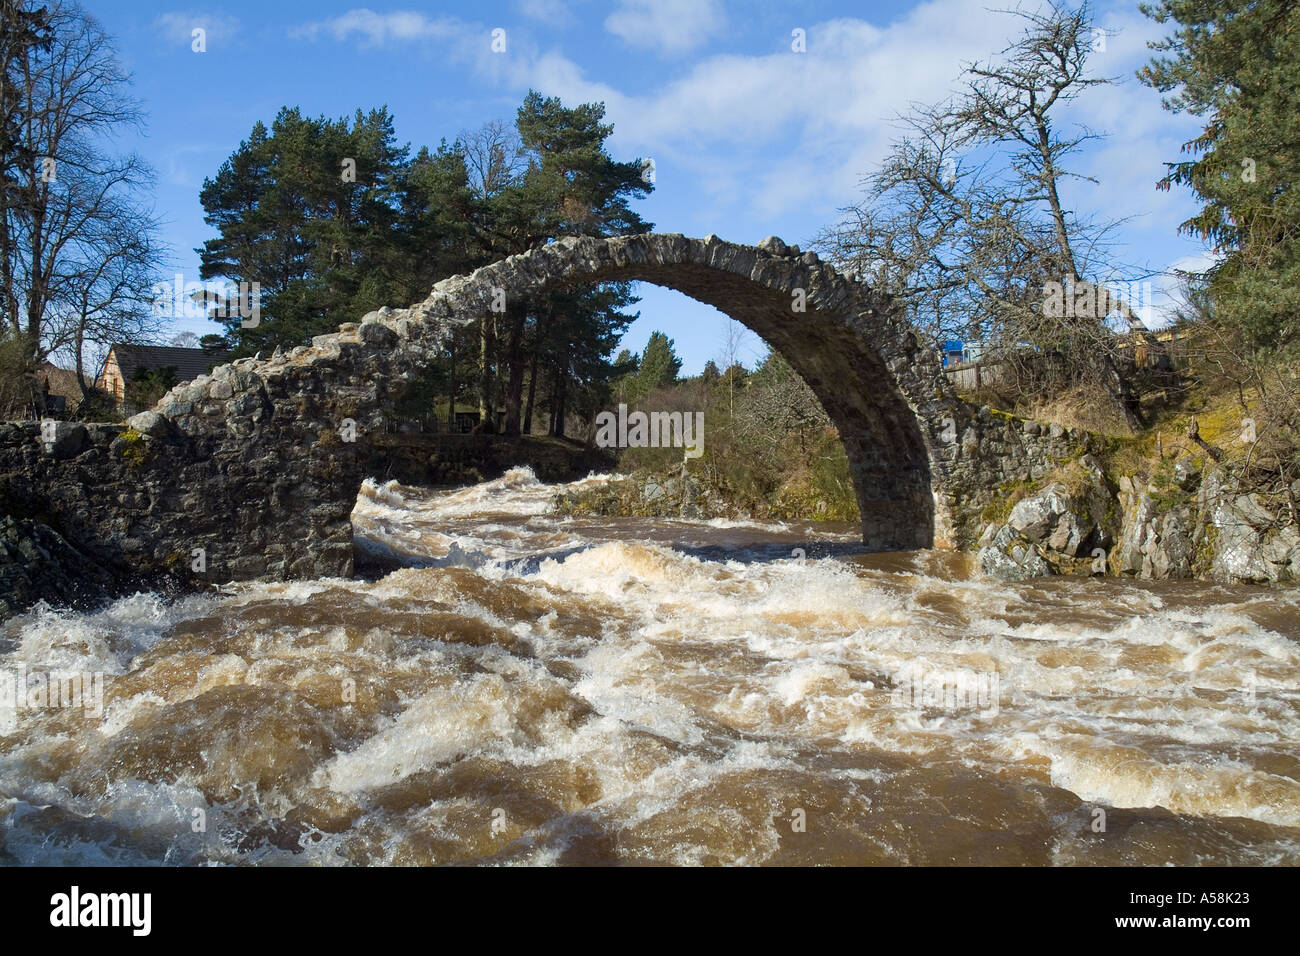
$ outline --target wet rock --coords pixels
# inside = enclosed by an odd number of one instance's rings
[[[979,550],[976,557],[976,565],[982,573],[1007,581],[1019,581],[1054,574],[1053,568],[1041,554],[1033,543],[1019,534],[1015,529],[1009,526],[1003,526],[995,534],[989,544]]]
[[[21,612],[42,600],[58,605],[89,607],[106,601],[115,589],[115,577],[97,561],[75,547],[49,526],[34,520],[2,516],[0,520],[0,620]]]

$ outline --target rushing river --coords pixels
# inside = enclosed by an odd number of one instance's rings
[[[0,706],[0,863],[434,864],[438,863],[907,864],[1295,864],[1300,862],[1300,591],[1072,578],[1011,585],[972,576],[965,556],[935,552],[868,556],[849,525],[550,517],[551,487],[519,468],[497,481],[448,493],[366,482],[353,516],[359,550],[392,568],[367,579],[248,584],[172,601],[141,593],[83,615],[40,608],[0,628],[0,668],[12,687]],[[81,698],[52,690],[83,673]]]

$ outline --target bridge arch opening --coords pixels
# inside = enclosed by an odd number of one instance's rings
[[[935,423],[926,420],[929,404],[945,399],[941,372],[926,376],[926,356],[898,309],[885,297],[841,275],[809,255],[792,255],[788,247],[768,253],[715,240],[691,240],[678,236],[651,236],[609,240],[569,240],[482,269],[434,289],[456,299],[451,313],[462,321],[504,291],[507,302],[522,303],[542,292],[585,287],[612,280],[646,283],[689,297],[740,323],[782,356],[810,387],[838,432],[850,464],[865,546],[882,551],[930,548],[935,542],[935,501],[932,470]]]

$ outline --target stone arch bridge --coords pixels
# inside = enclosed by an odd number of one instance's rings
[[[287,353],[235,362],[177,388],[126,425],[0,424],[0,511],[37,520],[114,577],[139,581],[161,575],[210,581],[349,575],[353,560],[351,513],[362,481],[367,435],[376,432],[402,389],[443,346],[451,327],[486,315],[504,289],[507,305],[544,290],[618,280],[641,280],[678,290],[741,321],[781,353],[817,394],[847,448],[866,545],[878,551],[967,546],[978,531],[971,521],[1007,481],[1029,478],[1044,450],[1067,455],[1070,437],[973,408],[954,395],[938,362],[888,297],[773,236],[756,247],[669,233],[610,238],[567,238],[436,284],[429,298],[406,309],[383,309]],[[356,443],[338,440],[344,419],[356,422]],[[203,571],[191,571],[195,549],[204,551]]]

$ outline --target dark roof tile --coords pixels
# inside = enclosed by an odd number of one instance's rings
[[[124,379],[129,381],[139,368],[159,370],[170,367],[175,369],[178,382],[189,381],[207,373],[214,367],[229,362],[229,351],[209,351],[199,348],[189,348],[165,346],[154,346],[118,343],[113,345],[112,349]]]

